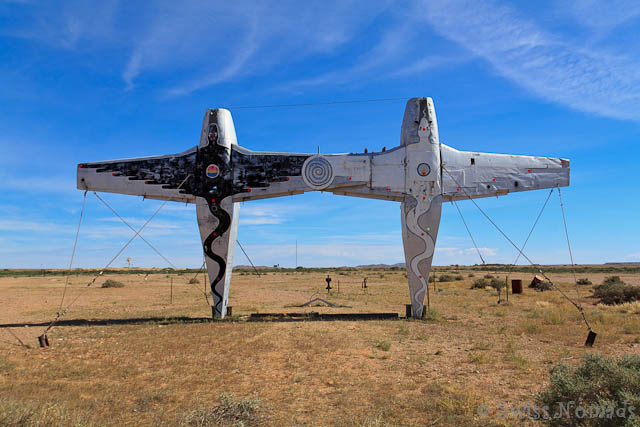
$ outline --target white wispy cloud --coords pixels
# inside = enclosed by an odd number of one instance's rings
[[[16,20],[8,23],[0,33],[4,35],[34,40],[64,49],[76,49],[81,44],[98,46],[106,42],[113,42],[118,36],[116,22],[118,15],[119,4],[117,0],[107,0],[96,3],[89,3],[79,0],[70,0],[63,3],[49,3],[13,2],[26,13],[28,25],[20,25],[24,21]]]
[[[640,17],[640,3],[633,0],[610,0],[606,2],[595,0],[574,0],[559,2],[558,7],[561,11],[565,11],[572,15],[578,24],[585,26],[600,33],[609,31],[616,27],[623,25]]]
[[[282,62],[293,63],[315,54],[325,54],[348,42],[386,7],[386,2],[372,4],[363,0],[349,0],[328,4],[321,2],[266,1],[252,2],[213,2],[198,1],[178,4],[173,2],[156,2],[145,11],[147,18],[142,37],[134,42],[133,51],[122,76],[129,88],[133,88],[138,77],[145,72],[153,72],[162,69],[184,69],[185,65],[197,65],[197,72],[185,81],[177,83],[168,90],[168,94],[179,95],[188,93],[200,88],[235,79],[241,76],[260,73]]]
[[[440,34],[462,46],[491,65],[498,73],[543,98],[578,110],[619,119],[640,120],[640,61],[637,55],[611,51],[601,47],[575,43],[562,35],[548,31],[510,7],[497,4],[491,1],[479,2],[460,0],[424,2],[426,21]],[[623,8],[619,14],[625,13]]]

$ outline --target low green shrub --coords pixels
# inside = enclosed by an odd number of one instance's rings
[[[441,282],[450,282],[455,280],[453,275],[443,274],[438,277],[438,281]]]
[[[125,286],[122,282],[111,279],[107,279],[101,286],[103,288],[122,288]]]
[[[594,287],[593,292],[594,297],[601,300],[598,302],[608,305],[616,305],[640,300],[640,287],[629,285],[622,281],[619,276],[611,276],[606,278],[601,284]]]
[[[476,279],[472,282],[471,289],[483,289],[490,285],[490,283],[488,280],[484,279],[480,278],[482,279]]]
[[[588,285],[592,285],[592,283],[589,279],[585,278],[581,278],[576,281],[577,285],[581,285],[584,286]]]
[[[495,278],[493,279],[492,279],[489,285],[493,288],[497,290],[499,290],[505,287],[505,281],[500,279]]]
[[[544,410],[539,416],[545,424],[552,426],[640,426],[640,355],[630,355],[615,359],[596,354],[585,354],[584,363],[572,370],[564,363],[553,366],[550,371],[551,385],[536,396],[536,404]]]
[[[539,292],[542,292],[550,290],[553,288],[551,282],[547,281],[542,281],[535,284],[534,289]]]

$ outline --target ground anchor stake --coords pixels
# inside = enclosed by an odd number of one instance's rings
[[[49,345],[48,336],[47,338],[46,334],[42,334],[42,335],[38,337],[38,341],[41,348],[48,347]]]

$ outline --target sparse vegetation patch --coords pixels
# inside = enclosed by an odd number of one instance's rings
[[[103,288],[122,288],[125,286],[122,282],[111,279],[107,279],[101,286]]]
[[[491,283],[487,280],[485,279],[477,279],[472,282],[471,289],[483,289],[487,287]]]
[[[182,425],[192,427],[227,426],[241,426],[258,425],[264,420],[264,416],[261,412],[262,405],[259,399],[253,399],[243,398],[238,400],[233,394],[222,393],[219,397],[219,402],[210,408],[193,411],[184,418]]]
[[[545,421],[547,425],[556,426],[634,426],[640,424],[639,412],[640,404],[640,356],[632,355],[615,359],[596,354],[585,354],[584,363],[571,370],[566,364],[558,364],[551,368],[551,384],[547,389],[538,394],[536,400],[540,406],[549,408],[550,419]],[[562,416],[554,418],[557,413]]]
[[[599,299],[601,303],[608,305],[614,305],[632,302],[640,300],[640,287],[629,285],[622,281],[619,276],[611,276],[606,278],[600,285],[598,285],[593,288],[594,296]]]

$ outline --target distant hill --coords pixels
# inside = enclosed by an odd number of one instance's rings
[[[377,264],[359,265],[356,267],[361,268],[383,268],[400,267],[404,268],[405,267],[405,263],[396,263],[391,265],[387,264]]]
[[[310,268],[321,268],[319,269],[326,268],[384,268],[399,267],[404,268],[406,263],[397,263],[395,264],[374,264],[351,266],[329,267],[307,267]],[[249,265],[237,265],[232,268],[237,269],[253,269],[253,267]],[[255,266],[255,268],[259,270],[266,269],[272,269],[275,267],[267,266]],[[281,268],[292,268],[290,267],[278,267]]]

